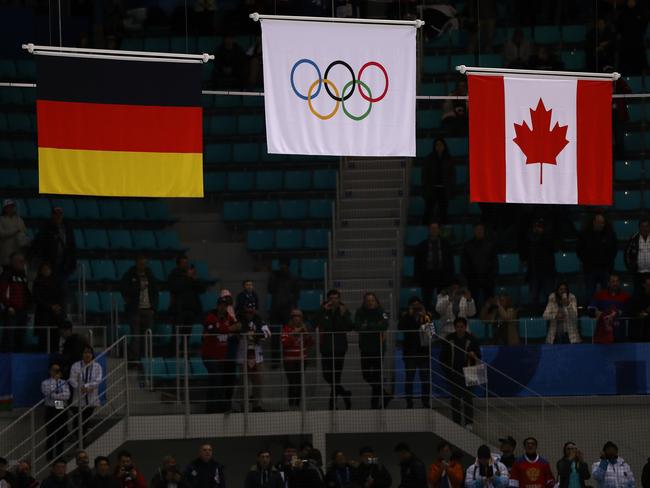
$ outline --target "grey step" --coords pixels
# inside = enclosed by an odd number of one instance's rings
[[[404,190],[401,188],[377,189],[373,188],[371,189],[349,189],[342,192],[341,199],[348,199],[361,200],[379,198],[404,198]]]
[[[367,249],[369,245],[377,247],[393,249],[395,246],[396,240],[395,238],[389,239],[383,239],[369,240],[363,237],[356,239],[337,239],[335,245],[335,249],[345,251],[347,250],[354,251]]]
[[[361,259],[366,257],[393,258],[397,255],[397,250],[395,245],[384,247],[375,247],[375,243],[373,242],[370,244],[366,244],[374,246],[371,248],[367,247],[363,248],[348,248],[336,247],[336,256],[337,258],[341,257],[357,259]]]
[[[408,161],[404,159],[385,159],[379,160],[373,159],[371,160],[349,160],[345,162],[343,168],[344,172],[351,169],[355,169],[359,170],[364,169],[392,169],[406,167]]]
[[[377,169],[345,170],[344,169],[342,176],[343,181],[347,180],[370,179],[403,179],[405,176],[405,172],[402,168],[384,169]]]
[[[396,235],[397,231],[400,230],[400,218],[396,216],[386,217],[375,217],[375,218],[360,216],[356,216],[348,218],[342,219],[340,223],[339,229],[362,229],[366,230],[375,229],[381,229],[386,235]],[[390,234],[385,233],[391,231]]]
[[[379,266],[375,265],[362,268],[343,266],[333,267],[332,274],[332,278],[334,281],[344,279],[352,279],[385,278],[392,275],[392,268],[389,266]]]
[[[385,310],[391,307],[389,303],[391,298],[392,289],[362,288],[364,289],[352,289],[338,288],[341,293],[344,303],[353,304],[361,303],[364,295],[368,292],[373,292],[375,294]]]
[[[402,199],[398,197],[390,198],[348,198],[344,195],[342,195],[340,203],[340,209],[357,208],[393,208],[401,206]]]
[[[351,180],[344,179],[342,186],[343,191],[354,190],[385,189],[383,190],[395,189],[393,190],[401,189],[405,189],[406,185],[405,186],[401,180],[367,179]]]
[[[341,226],[336,229],[335,233],[336,241],[337,243],[343,240],[349,240],[368,239],[372,240],[379,239],[395,239],[400,232],[399,227],[370,227],[361,229],[357,229],[352,226]],[[389,219],[392,221],[395,219]]]
[[[383,218],[394,218],[399,219],[401,211],[399,207],[395,208],[358,208],[344,208],[340,210],[339,215],[342,220],[356,219]]]
[[[372,278],[366,279],[355,278],[351,279],[345,279],[333,280],[333,283],[336,288],[343,289],[359,289],[361,290],[392,289],[393,285],[393,280],[385,278]]]

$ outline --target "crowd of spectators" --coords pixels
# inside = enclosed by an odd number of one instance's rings
[[[322,453],[308,441],[302,442],[299,448],[290,443],[285,443],[280,459],[274,463],[270,449],[261,448],[248,472],[235,474],[229,471],[215,458],[212,445],[208,443],[199,446],[197,457],[181,467],[173,455],[166,456],[148,483],[131,453],[125,450],[118,452],[114,467],[106,455],[94,458],[94,470],[90,465],[88,454],[81,449],[75,453],[76,468],[68,473],[66,459],[58,458],[52,463],[50,474],[40,482],[32,476],[30,463],[23,459],[10,468],[6,459],[0,458],[0,487],[5,488],[144,488],[223,488],[242,485],[246,488],[388,488],[395,486],[402,488],[499,488],[527,486],[533,488],[585,488],[587,482],[593,478],[598,488],[635,488],[635,477],[629,465],[618,454],[618,447],[611,441],[606,442],[598,458],[589,466],[575,442],[566,442],[555,468],[538,453],[538,441],[531,436],[523,440],[524,454],[515,456],[517,442],[511,435],[501,439],[500,453],[492,452],[487,445],[478,446],[475,456],[469,456],[445,441],[439,443],[429,466],[403,441],[393,448],[399,467],[399,478],[395,479],[371,446],[363,446],[358,451],[358,457],[351,455],[348,449],[332,451],[329,462],[324,461]],[[650,462],[643,468],[642,487],[647,488],[650,477]]]

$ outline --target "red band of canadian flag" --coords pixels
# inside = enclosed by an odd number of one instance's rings
[[[612,81],[568,79],[469,75],[470,124],[470,201],[475,202],[542,203],[555,204],[612,205],[612,138],[611,105]]]

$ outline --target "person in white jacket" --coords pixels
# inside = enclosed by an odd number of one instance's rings
[[[454,332],[454,322],[456,318],[461,317],[468,319],[475,316],[477,312],[475,302],[468,289],[460,287],[458,283],[454,283],[449,289],[443,291],[438,295],[435,310],[440,316],[440,325],[438,335],[444,337]]]
[[[46,457],[49,462],[56,456],[62,456],[64,449],[63,442],[67,434],[66,424],[68,420],[68,413],[65,409],[71,394],[68,382],[62,379],[62,369],[59,363],[52,363],[50,367],[50,377],[42,381],[41,386],[41,391],[44,397],[45,413],[46,443],[47,450]]]
[[[81,421],[82,437],[88,429],[88,421],[94,412],[95,408],[101,405],[99,393],[99,387],[103,379],[103,371],[101,366],[98,362],[94,361],[94,354],[93,350],[90,346],[86,346],[83,350],[81,360],[73,364],[70,371],[70,376],[68,381],[73,390],[73,395],[72,404],[74,415],[75,428],[77,428],[80,422],[78,415],[81,415]]]
[[[549,295],[548,302],[542,317],[549,322],[546,343],[551,344],[558,342],[564,342],[568,336],[569,342],[573,344],[582,342],[578,326],[577,313],[577,303],[575,295],[569,292],[568,284],[564,283],[560,283],[555,291]]]
[[[11,255],[22,250],[29,244],[29,239],[27,235],[27,229],[23,220],[18,214],[15,200],[6,199],[3,203],[0,218],[0,266],[7,266],[10,262]]]
[[[465,482],[465,488],[507,488],[509,483],[509,476],[507,467],[499,461],[497,457],[492,455],[491,451],[487,445],[481,445],[478,449],[476,462],[469,466],[466,471]]]
[[[593,463],[592,470],[592,477],[597,483],[598,488],[635,488],[635,480],[634,475],[629,465],[625,462],[623,458],[618,457],[618,447],[613,442],[609,441],[604,445],[600,460]]]

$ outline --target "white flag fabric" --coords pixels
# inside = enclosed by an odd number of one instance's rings
[[[402,157],[414,157],[416,142],[415,122],[416,84],[416,30],[414,26],[382,25],[262,19],[263,70],[267,145],[269,153],[347,156]]]

